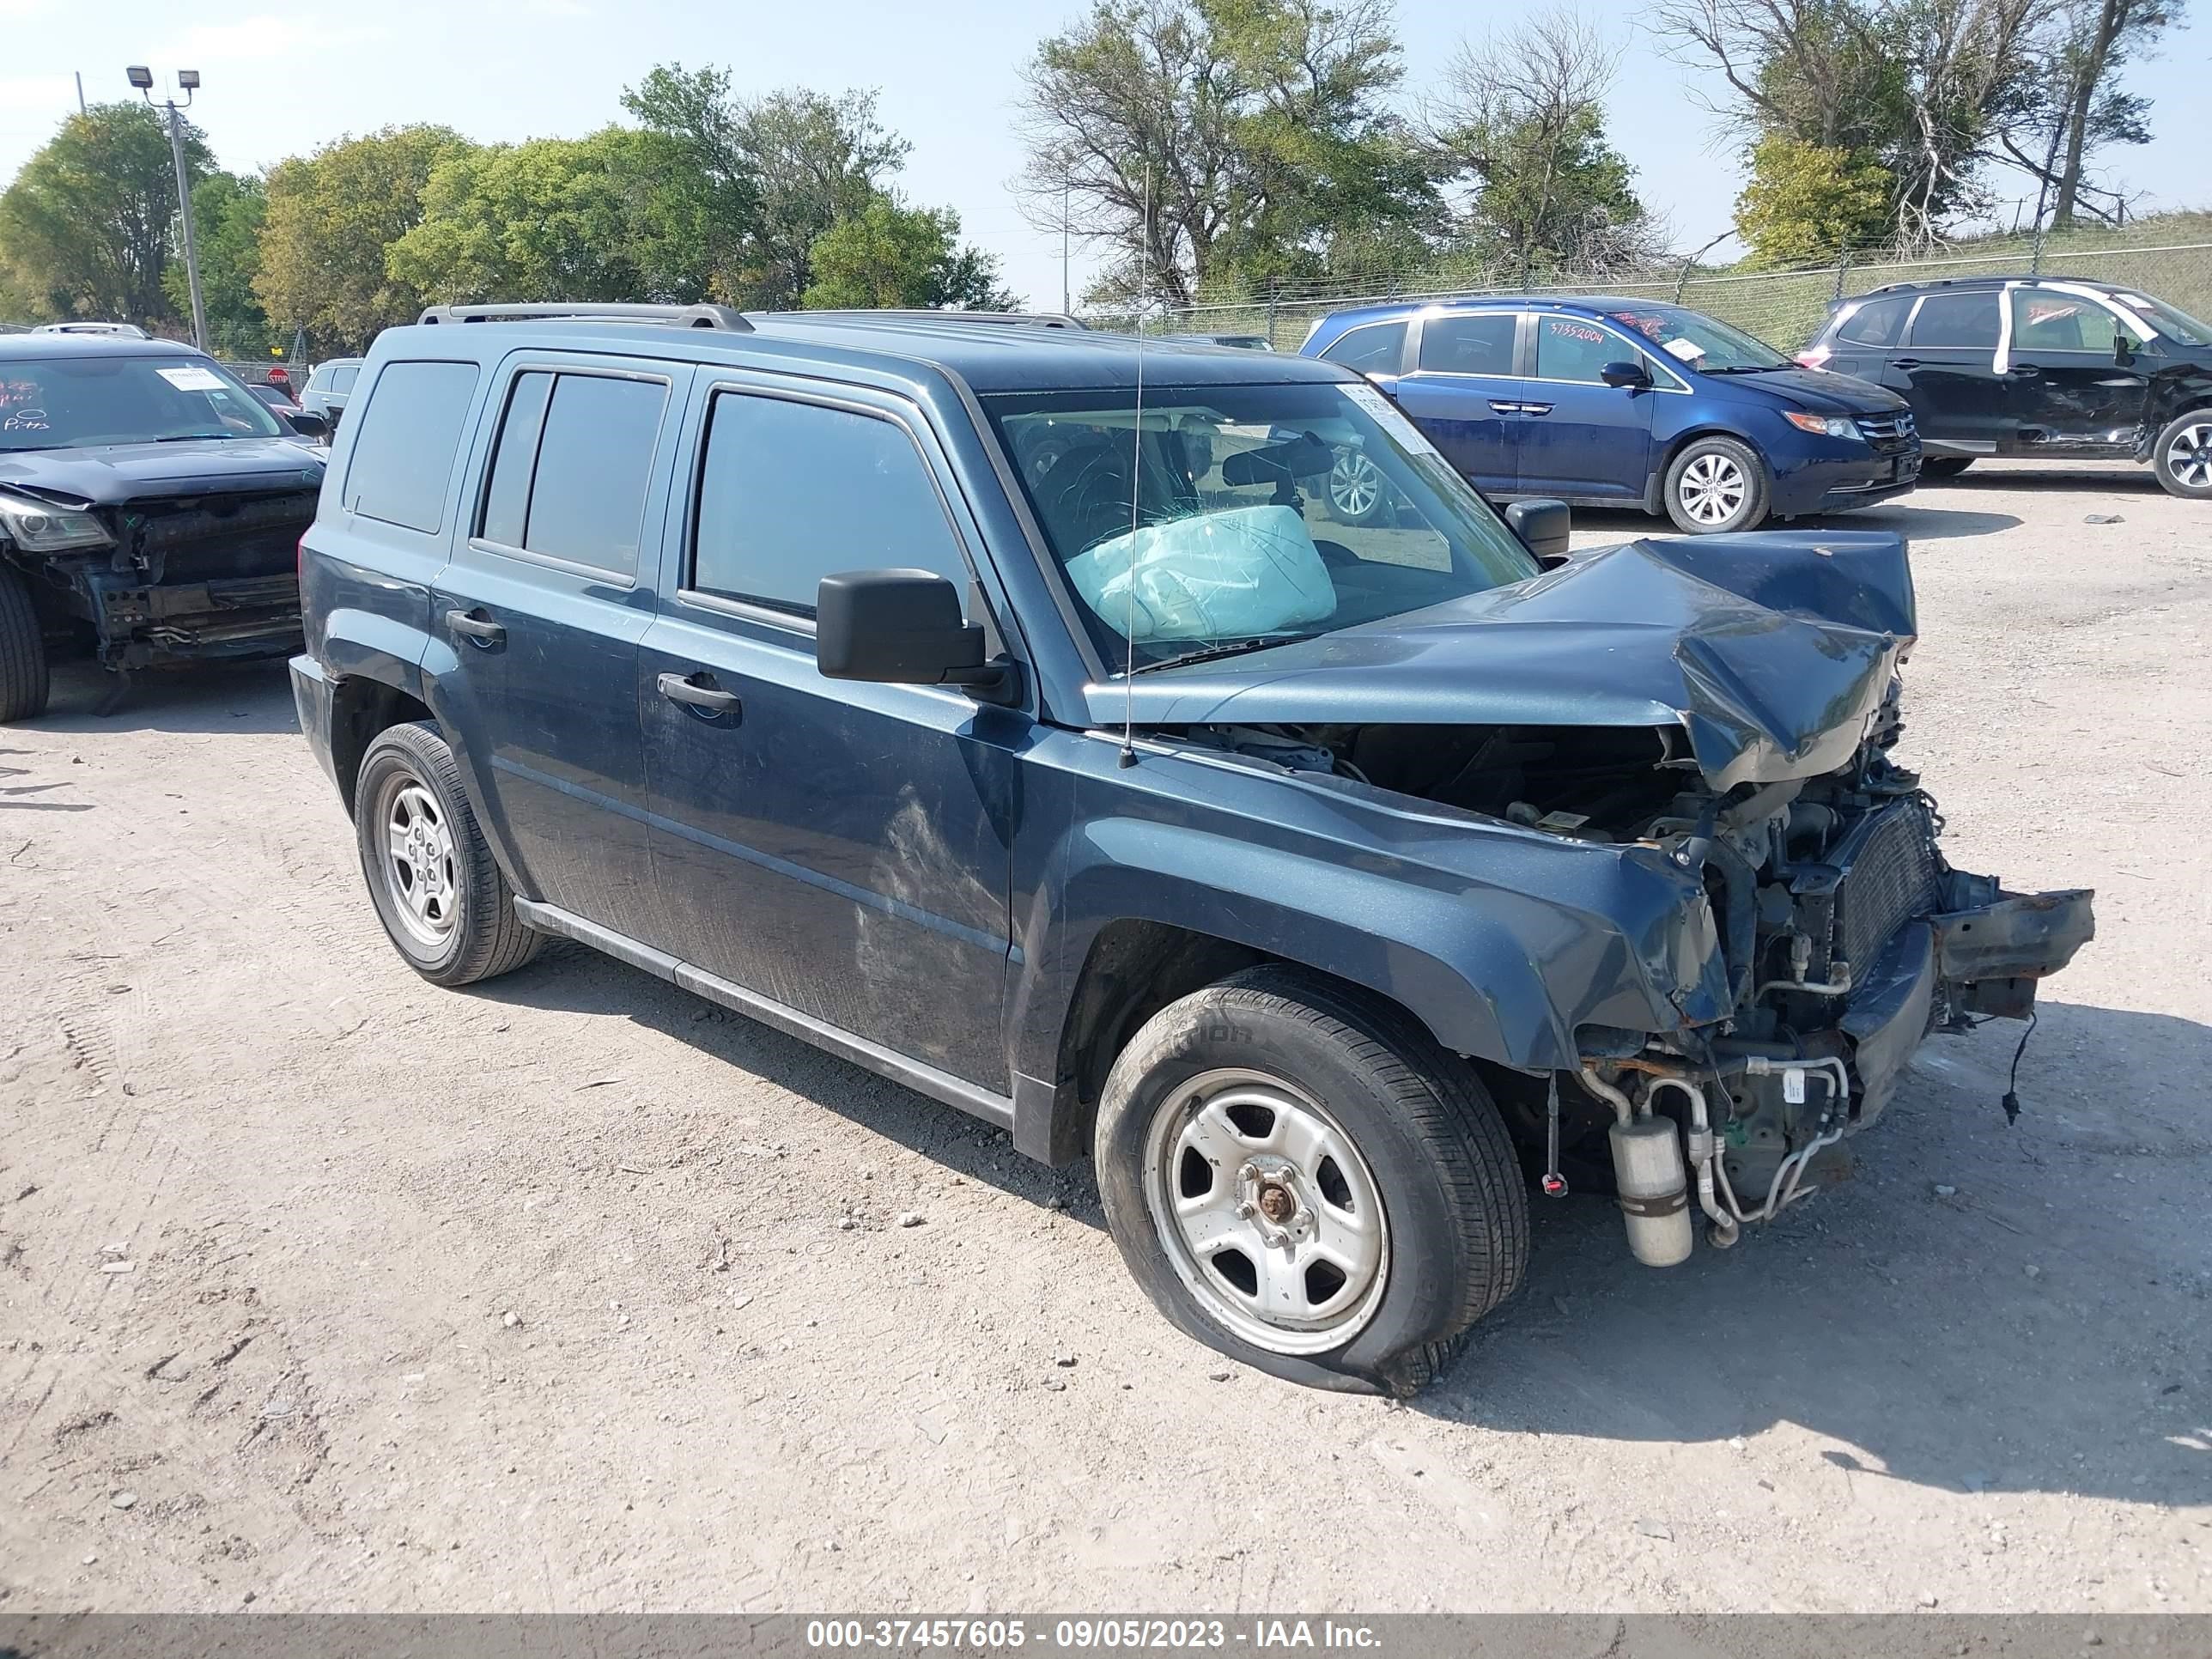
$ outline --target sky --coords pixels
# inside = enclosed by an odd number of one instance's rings
[[[1023,165],[1015,120],[1020,68],[1039,40],[1087,10],[1087,0],[970,0],[957,12],[903,0],[823,0],[764,5],[748,0],[235,0],[219,9],[204,0],[0,0],[0,180],[9,179],[76,106],[77,71],[91,101],[129,96],[125,65],[149,64],[165,87],[176,69],[198,69],[204,82],[191,112],[226,168],[254,171],[337,137],[396,123],[440,122],[483,142],[581,135],[622,117],[618,94],[660,61],[727,65],[740,89],[879,88],[882,118],[915,146],[899,186],[916,204],[954,207],[968,238],[1000,257],[1007,284],[1038,309],[1061,305],[1061,238],[1026,223],[1008,186]],[[1728,232],[1740,178],[1731,145],[1717,137],[1700,77],[1666,58],[1637,25],[1641,0],[1581,0],[1580,9],[1618,38],[1624,55],[1607,109],[1612,139],[1636,167],[1644,200],[1668,215],[1675,242],[1686,252]],[[2112,154],[2112,170],[2153,208],[2212,206],[2204,166],[2212,130],[2191,95],[2212,68],[2212,10],[2204,23],[2170,38],[2160,59],[2132,68],[2128,85],[2154,99],[2154,144]],[[1411,93],[1434,78],[1465,35],[1508,22],[1522,9],[1449,0],[1397,0]],[[1077,247],[1070,281],[1078,296],[1094,263]],[[2024,182],[2007,179],[2005,192],[2031,195]]]

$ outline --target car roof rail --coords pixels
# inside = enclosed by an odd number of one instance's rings
[[[2031,273],[2000,273],[1979,272],[1955,276],[1917,278],[1881,285],[1848,297],[1857,298],[1899,291],[1984,285],[2000,285],[2014,283],[2040,283],[2051,280],[2077,280]]]
[[[783,321],[877,323],[886,322],[913,322],[939,325],[1028,327],[1091,331],[1088,325],[1066,313],[1026,313],[905,308],[831,309],[755,313]]]
[[[705,303],[687,305],[603,302],[523,302],[434,306],[424,308],[417,320],[420,325],[566,319],[632,322],[717,329],[742,333],[754,332],[752,324],[741,313],[728,307]]]

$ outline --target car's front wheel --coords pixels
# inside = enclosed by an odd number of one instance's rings
[[[1504,1124],[1474,1073],[1401,1012],[1315,975],[1274,965],[1249,970],[1174,1003],[1150,1019],[1115,1062],[1104,1090],[1093,1146],[1108,1224],[1132,1273],[1168,1318],[1196,1340],[1268,1373],[1314,1387],[1408,1395],[1431,1380],[1469,1326],[1518,1286],[1528,1250],[1525,1193]]]
[[[13,569],[0,568],[0,722],[31,719],[44,711],[49,700],[51,677],[41,623],[27,582]]]
[[[468,984],[519,969],[536,954],[544,937],[525,926],[514,913],[513,892],[484,839],[463,788],[452,750],[434,726],[407,723],[388,728],[371,742],[360,765],[355,797],[357,841],[363,872],[379,917],[404,959],[428,981],[447,987]]]
[[[1325,493],[1330,514],[1339,523],[1358,528],[1382,521],[1395,504],[1389,483],[1376,464],[1356,449],[1340,450],[1325,482]]]
[[[2212,500],[2212,408],[2188,411],[2170,422],[2160,434],[2153,450],[2153,468],[2160,484],[2172,495],[2188,500]]]
[[[1667,471],[1662,489],[1664,507],[1676,527],[1692,534],[1730,532],[1754,529],[1766,520],[1771,502],[1765,468],[1754,451],[1735,439],[1710,437],[1692,441],[1675,457]]]

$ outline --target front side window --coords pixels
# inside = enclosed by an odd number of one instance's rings
[[[1518,318],[1510,313],[1465,315],[1432,314],[1423,322],[1418,367],[1426,372],[1501,377],[1514,375]]]
[[[982,399],[1098,652],[1111,665],[1132,656],[1139,672],[1200,655],[1228,657],[1394,617],[1530,577],[1538,568],[1524,548],[1413,425],[1372,386],[1320,383],[1146,388],[1141,421],[1128,396],[1097,391],[998,394]],[[1348,524],[1337,493],[1357,483],[1370,507]]]
[[[644,510],[668,388],[662,381],[588,374],[532,370],[514,377],[486,487],[480,535],[488,541],[625,578],[636,575]]]
[[[1363,374],[1397,374],[1402,367],[1407,323],[1401,321],[1364,325],[1350,330],[1320,354],[1321,359]]]
[[[965,599],[968,568],[945,506],[912,435],[891,419],[854,410],[726,391],[713,399],[700,473],[692,566],[686,587],[811,618],[823,576],[862,569],[919,568],[951,580]]]
[[[1592,322],[1571,316],[1547,314],[1538,318],[1535,373],[1539,379],[1594,384],[1601,382],[1601,370],[1607,364],[1632,359],[1634,349]]]
[[[10,360],[0,365],[0,451],[279,436],[289,433],[239,380],[207,359],[87,353],[49,360]]]
[[[1954,348],[1995,349],[2000,333],[1996,294],[1990,291],[1963,293],[1937,293],[1926,295],[1911,325],[1911,343],[1917,348]]]
[[[2015,289],[2010,295],[2014,350],[2090,351],[2108,356],[2112,353],[2119,325],[2111,310],[2093,300],[2055,291],[2033,289]]]
[[[385,365],[361,414],[348,422],[355,435],[343,498],[348,509],[362,516],[426,533],[436,533],[443,526],[443,507],[462,429],[480,373],[474,362],[397,362]]]

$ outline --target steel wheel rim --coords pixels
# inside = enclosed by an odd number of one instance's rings
[[[2197,489],[2212,486],[2212,423],[2197,423],[2185,428],[2176,434],[2167,449],[2167,465],[2171,474],[2186,488]]]
[[[1349,453],[1340,454],[1332,467],[1328,484],[1332,506],[1348,517],[1361,518],[1372,512],[1380,501],[1382,482],[1378,468],[1363,455]]]
[[[1182,1083],[1157,1107],[1147,1131],[1143,1165],[1143,1196],[1164,1253],[1186,1288],[1213,1322],[1250,1346],[1284,1355],[1311,1354],[1342,1346],[1370,1322],[1388,1285],[1389,1231],[1378,1187],[1352,1139],[1315,1100],[1280,1079],[1250,1070],[1210,1071]]]
[[[392,779],[380,792],[373,824],[380,875],[393,915],[411,939],[431,951],[441,951],[450,942],[458,921],[459,884],[453,836],[446,814],[432,791],[418,779],[403,775]]]
[[[1701,526],[1727,523],[1741,511],[1749,494],[1749,483],[1741,466],[1727,455],[1715,453],[1695,457],[1684,471],[1679,492],[1685,513]]]

